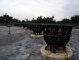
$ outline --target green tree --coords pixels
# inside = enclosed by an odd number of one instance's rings
[[[26,23],[26,21],[24,20],[22,20],[22,23]]]
[[[3,16],[0,16],[0,23],[5,23],[5,19],[4,21]]]
[[[32,23],[37,23],[37,20],[33,18],[32,21]]]
[[[54,16],[50,17],[51,18],[47,17],[42,18],[42,16],[38,16],[40,17],[37,17],[37,19],[34,19],[33,17],[32,22],[35,23],[55,23]]]
[[[13,20],[13,23],[21,23],[21,21],[15,18],[13,18],[12,22]]]
[[[64,23],[69,24],[70,22],[70,20],[66,18],[62,19],[61,23]]]
[[[77,24],[79,24],[79,15],[76,15],[71,17],[71,22]]]
[[[11,23],[12,25],[12,21],[13,17],[10,16],[5,13],[5,15],[3,15],[3,20],[6,24],[7,26],[7,23]]]

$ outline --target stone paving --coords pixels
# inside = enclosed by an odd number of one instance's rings
[[[43,56],[41,54],[40,49],[44,44],[45,46],[45,43],[43,37],[39,38],[35,38],[31,37],[32,31],[29,30],[25,28],[15,27],[11,27],[11,34],[8,34],[8,32],[9,28],[5,26],[0,26],[0,60],[44,60]],[[72,35],[68,44],[66,45],[68,45],[72,48],[73,54],[73,55],[71,59],[72,60],[79,60],[79,29],[73,29],[72,31]]]

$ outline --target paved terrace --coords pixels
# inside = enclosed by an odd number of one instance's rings
[[[8,27],[4,26],[0,26],[0,60],[44,60],[44,59],[41,54],[40,50],[41,46],[43,46],[45,43],[43,37],[39,38],[35,38],[31,37],[31,35],[32,31],[30,31],[25,28],[15,27],[11,27],[11,34],[8,34],[8,29],[9,31]],[[72,36],[68,44],[66,45],[69,45],[72,49],[74,54],[72,58],[70,59],[73,60],[79,60],[79,29],[73,29],[72,32]]]

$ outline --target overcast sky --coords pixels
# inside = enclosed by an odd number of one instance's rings
[[[21,20],[28,18],[28,19],[37,18],[38,16],[49,17],[54,16],[57,21],[62,19],[65,18],[69,18],[74,15],[78,15],[79,13],[79,0],[0,0],[0,16],[1,16],[6,13],[11,16],[15,18],[17,18]]]

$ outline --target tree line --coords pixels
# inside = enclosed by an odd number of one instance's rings
[[[52,23],[65,24],[79,24],[79,15],[70,16],[72,17],[70,19],[66,18],[65,18],[60,21],[58,21],[54,20],[54,16],[50,17],[44,17],[40,16],[35,19],[34,17],[32,20],[24,19],[26,20],[19,20],[16,18],[14,18],[6,14],[2,16],[0,16],[0,23]]]

